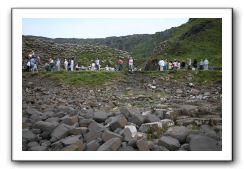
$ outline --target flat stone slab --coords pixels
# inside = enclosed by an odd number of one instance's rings
[[[98,151],[117,151],[119,148],[121,144],[121,139],[117,138],[111,138],[111,139],[107,141],[102,145],[98,148]]]
[[[117,129],[118,128],[124,128],[124,127],[127,123],[127,119],[122,115],[117,115],[119,116],[112,117],[112,119],[109,125],[109,126],[113,131]]]
[[[200,135],[195,135],[191,138],[190,145],[190,151],[218,151],[217,141],[209,137]]]
[[[63,139],[61,141],[65,146],[70,145],[76,143],[80,141],[82,137],[81,135],[78,135],[74,136],[70,136]]]
[[[33,147],[32,147],[28,150],[33,151],[47,151],[47,147],[45,146],[35,146]]]
[[[63,148],[62,151],[83,151],[85,148],[85,144],[81,141],[78,142],[74,144],[72,144]]]
[[[137,140],[136,144],[140,152],[141,151],[149,151],[149,146],[147,141],[143,139],[139,139],[141,140]]]
[[[94,115],[93,119],[97,122],[101,123],[105,121],[108,117],[107,113],[103,112],[95,112]]]
[[[23,129],[22,132],[22,138],[26,140],[31,141],[35,140],[37,136],[31,131],[27,129]]]
[[[169,150],[174,151],[179,149],[180,148],[180,144],[178,140],[172,137],[168,136],[162,136],[159,140],[158,144],[161,146],[163,146],[167,148]]]
[[[105,142],[112,138],[118,138],[122,139],[122,136],[116,133],[112,132],[108,130],[105,130],[103,134],[102,135],[102,140]]]
[[[172,127],[168,128],[168,129],[165,133],[164,135],[169,136],[170,136],[177,139],[182,143],[184,143],[186,139],[186,138],[190,132],[190,131],[187,127],[183,126],[174,126],[176,127]]]
[[[146,133],[149,129],[155,130],[154,129],[162,128],[162,123],[160,122],[153,122],[151,123],[145,123],[140,126],[139,131]]]

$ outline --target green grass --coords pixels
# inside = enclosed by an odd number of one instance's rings
[[[37,37],[23,36],[23,56],[27,56],[30,51],[32,50],[36,51],[36,54],[41,57],[42,65],[51,57],[55,57],[59,56],[63,63],[64,58],[75,57],[75,64],[86,66],[90,65],[97,57],[100,59],[102,67],[108,66],[115,67],[118,57],[128,55],[123,52],[126,51],[135,58],[135,67],[142,68],[147,60],[152,58],[165,59],[169,61],[176,59],[180,61],[186,61],[187,58],[196,59],[199,64],[200,59],[205,59],[206,57],[209,61],[209,66],[215,66],[222,67],[222,20],[219,18],[199,18],[197,19],[192,19],[179,27],[171,28],[162,32],[158,32],[154,34],[142,34],[118,37],[101,38],[93,39],[50,39],[46,42],[43,38]],[[162,50],[157,50],[161,43],[165,44]],[[62,42],[63,43],[54,43],[56,41]]]
[[[92,71],[70,72],[66,72],[62,71],[60,72],[40,72],[38,75],[45,78],[48,78],[67,85],[81,86],[94,87],[98,87],[104,85],[110,85],[122,83],[126,83],[128,79],[127,73],[123,72],[114,72]],[[178,70],[175,74],[173,71],[161,72],[157,71],[153,71],[141,72],[146,78],[154,79],[156,80],[160,78],[168,77],[169,81],[174,81],[178,83],[186,83],[191,82],[195,84],[203,84],[205,85],[217,83],[222,83],[222,71],[200,71],[196,74],[195,72],[186,70]],[[158,97],[155,93],[147,93],[153,98]],[[133,95],[144,94],[146,93],[133,93]],[[160,93],[160,98],[166,94],[164,93]],[[130,91],[127,91],[126,95],[130,96]],[[187,79],[191,76],[191,80]]]
[[[180,83],[188,82],[192,82],[201,84],[205,83],[204,84],[222,83],[222,71],[199,71],[195,72],[190,70],[180,69],[181,70],[177,70],[177,72],[173,72],[172,70],[164,71],[165,72],[153,71],[148,71],[144,72],[144,75],[149,77],[155,79],[166,77],[167,77],[171,80],[175,80]],[[189,80],[188,77],[191,77],[192,79],[193,80]]]
[[[41,73],[40,76],[43,77],[51,79],[67,85],[79,86],[94,87],[99,87],[99,86],[111,83],[114,81],[119,80],[125,78],[123,73],[118,72],[101,72],[103,71],[96,72],[92,71],[76,72],[65,72],[61,71],[63,72],[55,72]]]
[[[152,54],[151,58],[163,59],[167,59],[170,61],[177,60],[181,61],[185,61],[189,58],[191,58],[193,62],[195,58],[198,62],[202,59],[208,58],[210,66],[215,66],[222,67],[222,20],[217,18],[218,19],[207,19],[201,19],[195,19],[184,24],[176,28],[175,30],[167,40],[166,47],[162,53],[153,55]],[[200,31],[196,31],[197,28]]]
[[[193,79],[194,82],[198,82],[201,83],[199,82],[210,83],[222,83],[222,71],[201,71],[197,74],[194,74]]]
[[[158,139],[162,136],[163,133],[167,131],[167,127],[163,128],[149,128],[147,131],[147,137],[149,140]]]

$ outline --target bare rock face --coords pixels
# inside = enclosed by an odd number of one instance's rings
[[[135,126],[131,125],[126,125],[124,129],[124,140],[129,141],[135,139],[136,139],[137,134],[137,130]]]
[[[172,137],[168,136],[163,136],[159,139],[159,143],[157,143],[161,146],[163,146],[167,148],[168,150],[173,151],[178,150],[180,148],[180,144],[178,140]]]
[[[146,123],[159,122],[160,121],[160,117],[159,119],[156,115],[152,114],[147,114],[145,117],[144,123],[145,122]]]
[[[31,141],[35,140],[37,136],[34,134],[33,133],[33,132],[27,129],[23,129],[22,132],[22,138],[26,140]]]
[[[111,138],[111,139],[107,141],[98,148],[98,151],[114,151],[118,150],[121,144],[121,139],[117,138]]]
[[[183,104],[185,105],[181,105],[178,109],[178,112],[182,115],[190,115],[188,116],[193,115],[198,113],[198,107],[193,105],[187,104]]]
[[[31,151],[47,151],[47,147],[45,146],[34,146],[29,149]]]
[[[125,107],[121,107],[120,110],[121,114],[125,116],[126,119],[127,117],[127,119],[131,116],[131,112]]]
[[[157,128],[162,128],[162,123],[160,122],[154,122],[150,123],[145,123],[140,126],[139,131],[144,132],[144,133],[148,131],[149,129],[154,130],[159,129]]]
[[[145,119],[145,115],[144,117],[143,115],[138,113],[133,113],[135,114],[131,114],[131,115],[128,119],[128,121],[135,124],[139,126],[144,123]]]
[[[74,136],[70,136],[65,138],[61,140],[61,144],[62,142],[65,146],[70,145],[76,143],[80,141],[82,137],[81,135],[78,135]]]
[[[95,112],[94,115],[93,119],[97,122],[100,123],[104,122],[108,117],[108,114],[104,112]]]
[[[200,135],[196,135],[191,139],[190,144],[190,151],[219,151],[218,146],[218,142],[215,140],[209,137]]]
[[[186,141],[186,137],[187,137],[190,131],[187,127],[181,126],[174,126],[176,127],[172,127],[168,128],[168,129],[165,133],[166,136],[170,136],[177,139],[182,143],[184,143]]]
[[[143,139],[139,139],[141,140],[137,140],[136,144],[140,152],[141,151],[149,151],[149,146],[147,141]]]
[[[75,124],[76,123],[78,123],[78,117],[76,116],[69,116],[64,118],[63,119],[63,123],[71,126]]]
[[[102,135],[102,140],[105,142],[111,139],[112,138],[118,138],[122,139],[122,136],[116,133],[112,132],[108,130],[105,130],[103,134]]]
[[[57,122],[51,122],[43,121],[39,121],[35,123],[34,127],[43,131],[47,131],[46,132],[50,133],[60,124]]]
[[[88,143],[87,142],[86,149],[88,151],[96,151],[100,145],[99,140],[95,139],[97,140],[93,140]]]
[[[95,122],[91,122],[93,123],[90,123],[88,127],[89,131],[94,131],[98,132],[99,131],[100,132],[105,130],[105,128],[102,124]]]
[[[82,127],[88,127],[91,122],[93,122],[93,120],[92,119],[88,119],[80,118],[79,121],[79,126]]]
[[[85,144],[81,141],[78,142],[70,145],[69,145],[63,148],[62,151],[83,151],[85,148]]]
[[[216,140],[220,138],[218,137],[216,131],[208,125],[202,125],[200,129],[202,131],[200,132],[207,136],[211,138],[216,139]]]
[[[84,138],[87,143],[98,138],[101,138],[102,136],[102,132],[100,131],[96,131],[93,130],[89,131],[86,135],[85,133]]]
[[[68,133],[71,129],[70,127],[64,124],[60,124],[59,126],[55,128],[51,134],[51,137],[56,140],[63,138],[67,135],[68,135]]]
[[[78,128],[74,128],[69,131],[69,135],[83,135],[81,134],[85,135],[88,131],[88,128],[86,127],[76,127]]]
[[[118,115],[118,116],[113,117],[109,125],[110,128],[112,128],[110,129],[114,131],[115,130],[118,128],[124,128],[124,127],[127,123],[127,122],[126,118],[122,115]]]

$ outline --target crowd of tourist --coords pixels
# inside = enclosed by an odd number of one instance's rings
[[[51,72],[64,70],[67,71],[72,71],[77,70],[75,71],[86,70],[97,71],[101,70],[110,71],[121,71],[125,68],[123,67],[128,67],[128,71],[131,72],[135,71],[134,64],[134,59],[130,56],[124,57],[126,58],[119,57],[116,63],[115,67],[110,67],[107,65],[103,68],[101,68],[101,66],[99,58],[96,58],[95,62],[91,63],[92,64],[86,67],[84,66],[79,66],[78,62],[75,67],[74,65],[75,65],[74,57],[72,57],[68,59],[64,59],[63,64],[60,58],[58,56],[54,61],[54,59],[50,57],[48,61],[44,65],[44,69]],[[169,61],[166,59],[164,60],[162,59],[158,61],[159,69],[159,71],[173,70],[175,73],[178,69],[201,70],[208,70],[208,66],[209,62],[207,58],[203,59],[205,60],[200,60],[199,65],[196,59],[194,59],[193,64],[191,60],[192,59],[187,59],[187,62],[184,61],[180,62],[179,60]],[[29,53],[27,61],[25,70],[27,71],[31,71],[32,73],[37,72],[38,72],[38,65],[40,58],[35,55],[34,51],[30,52],[32,53]]]
[[[208,68],[209,62],[207,58],[206,57],[204,61],[201,59],[198,65],[196,58],[195,60],[194,58],[193,64],[190,58],[189,60],[188,58],[187,62],[183,61],[181,62],[177,60],[171,61],[166,60],[168,59],[162,60],[164,59],[159,60],[158,65],[159,65],[159,69],[160,71],[173,70],[175,73],[178,69],[182,69],[197,70],[195,69],[202,70],[208,70]]]

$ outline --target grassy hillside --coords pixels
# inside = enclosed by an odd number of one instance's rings
[[[105,65],[114,66],[116,62],[119,57],[124,57],[129,54],[125,51],[120,50],[106,46],[98,45],[87,45],[89,44],[84,45],[65,43],[64,44],[56,43],[49,39],[46,40],[42,38],[31,37],[27,37],[23,36],[23,46],[22,50],[23,60],[24,62],[27,55],[33,50],[34,50],[36,55],[40,57],[41,61],[40,65],[42,65],[46,62],[47,62],[50,57],[54,59],[58,58],[58,56],[61,60],[63,62],[65,58],[68,59],[74,57],[76,63],[80,64],[78,65],[88,66],[98,58],[100,59],[102,67],[103,67],[107,66]]]
[[[190,19],[187,23],[180,26],[175,29],[170,38],[163,42],[157,47],[155,51],[154,58],[167,58],[170,60],[175,59],[179,60],[183,60],[187,58],[196,59],[198,60],[206,58],[210,61],[210,65],[221,66],[222,60],[222,19]]]
[[[27,36],[23,36],[23,56],[26,56],[32,49],[46,60],[49,56],[54,57],[60,56],[61,58],[65,58],[75,56],[76,61],[81,64],[86,66],[96,59],[98,56],[102,61],[102,66],[107,65],[107,64],[113,66],[119,56],[124,56],[128,54],[132,55],[136,59],[135,62],[137,66],[142,67],[149,59],[165,59],[172,60],[176,59],[184,62],[187,58],[196,59],[200,62],[200,59],[208,58],[211,66],[222,66],[222,20],[213,18],[199,18],[197,19],[191,19],[186,23],[178,27],[174,27],[164,31],[149,35],[150,34],[139,34],[126,36],[91,39],[82,39],[68,38],[66,39],[62,38],[52,39],[43,37]]]

